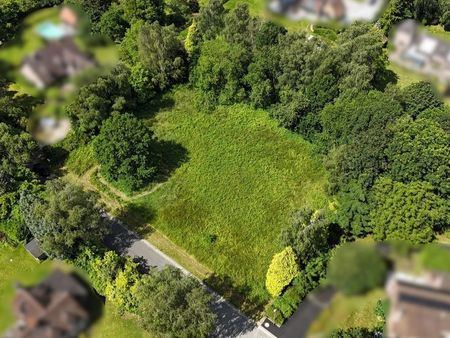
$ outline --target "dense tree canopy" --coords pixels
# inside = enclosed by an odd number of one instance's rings
[[[211,331],[214,325],[215,320],[215,316],[210,309],[211,297],[200,284],[199,282],[192,277],[184,275],[180,270],[172,267],[167,267],[162,270],[154,270],[148,275],[143,276],[140,282],[135,295],[138,302],[137,310],[139,313],[140,321],[143,327],[159,337],[184,337],[189,338],[206,337]]]
[[[79,186],[67,183],[60,180],[55,180],[47,182],[45,192],[42,197],[24,192],[21,197],[20,204],[25,223],[35,238],[39,240],[42,248],[50,257],[65,258],[74,258],[80,251],[83,246],[98,245],[106,232],[106,225],[101,216],[101,211],[95,194],[85,191]]]
[[[406,183],[416,181],[426,181],[432,184],[436,189],[444,194],[450,193],[450,134],[439,127],[438,123],[425,119],[419,119],[415,121],[408,117],[399,120],[393,127],[394,136],[392,141],[386,149],[386,153],[389,164],[389,176],[394,180]]]
[[[448,227],[449,223],[449,204],[447,200],[435,194],[433,186],[429,183],[425,182],[417,181],[410,183],[395,182],[388,178],[380,178],[374,186],[373,195],[373,204],[371,212],[371,221],[375,237],[377,240],[394,239],[407,240],[413,243],[425,243],[431,241],[434,237],[435,231],[441,231]]]
[[[150,24],[138,21],[128,30],[123,41],[122,41],[120,50],[122,60],[130,67],[131,71],[130,82],[142,101],[150,99],[158,92],[165,90],[171,85],[181,81],[186,77],[186,54],[180,41],[177,36],[176,30],[174,26],[162,26],[157,22]]]
[[[124,12],[122,7],[117,3],[112,3],[108,10],[103,13],[98,24],[98,29],[101,34],[109,38],[115,42],[120,42],[124,36],[129,26],[128,22],[124,18]]]
[[[377,138],[378,146],[382,146],[387,142],[379,138],[385,137],[385,133],[383,129],[402,114],[403,110],[399,102],[393,96],[377,91],[372,91],[368,93],[362,93],[353,98],[340,98],[335,103],[324,108],[320,114],[320,119],[323,130],[323,139],[327,142],[328,146],[346,144],[360,141],[360,136],[365,133],[370,132],[372,138]]]
[[[19,94],[16,92],[9,89],[11,83],[0,78],[0,121],[14,127],[18,128],[25,129],[27,124],[28,119],[32,111],[39,102],[39,100],[25,94]]]
[[[155,21],[163,21],[164,15],[164,4],[163,0],[119,0],[120,4],[123,8],[124,14],[125,19],[130,23],[141,20],[151,23]]]
[[[300,265],[304,266],[314,258],[328,251],[330,247],[330,239],[331,235],[330,222],[323,210],[320,210],[315,212],[310,209],[304,209],[295,213],[292,225],[282,231],[281,238],[284,245],[292,247],[295,253]]]
[[[95,138],[93,143],[95,156],[101,166],[101,173],[109,180],[116,183],[119,187],[127,191],[132,191],[142,187],[146,183],[154,176],[156,171],[154,153],[152,149],[153,140],[151,131],[139,120],[130,114],[124,114],[114,113],[111,117],[104,122],[99,135]]]
[[[248,49],[238,44],[232,44],[227,42],[221,37],[214,40],[208,41],[202,44],[201,53],[196,65],[191,74],[191,81],[198,90],[201,98],[201,103],[210,108],[218,104],[231,104],[244,100],[246,95],[243,85],[246,72],[250,57]]]
[[[433,108],[437,108],[442,107],[443,103],[441,99],[434,88],[430,82],[417,82],[410,85],[403,89],[401,93],[403,102],[404,102],[406,112],[414,118],[427,109]]]
[[[130,72],[124,65],[117,65],[109,74],[99,77],[95,82],[82,87],[74,100],[65,109],[74,122],[78,131],[88,139],[98,134],[103,121],[109,117],[112,111],[122,112],[128,110],[132,111],[135,106],[134,93],[129,83]]]

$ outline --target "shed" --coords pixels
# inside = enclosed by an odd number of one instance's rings
[[[33,238],[32,240],[28,242],[25,246],[25,248],[36,260],[41,261],[45,260],[47,257],[45,253],[41,250],[39,243],[36,238]]]

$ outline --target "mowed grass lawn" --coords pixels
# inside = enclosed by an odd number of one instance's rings
[[[26,286],[36,284],[50,273],[55,266],[64,269],[70,269],[70,267],[61,262],[57,263],[48,262],[38,263],[25,251],[23,247],[14,248],[0,243],[0,336],[10,327],[13,325],[15,320],[11,311],[11,306],[14,295],[14,285],[17,281]],[[133,319],[118,315],[112,306],[107,302],[104,309],[102,318],[94,325],[89,333],[86,337],[95,338],[121,338],[125,337],[136,338],[149,338],[152,336],[140,328]]]
[[[193,105],[194,93],[182,86],[174,92],[168,100],[174,99],[174,106],[161,110],[149,121],[159,140],[170,141],[184,147],[187,153],[187,160],[173,172],[169,179],[155,192],[133,201],[128,205],[131,216],[127,222],[137,218],[159,230],[209,268],[216,273],[215,286],[232,286],[249,299],[262,301],[266,299],[264,284],[266,271],[273,255],[282,249],[279,238],[280,232],[290,221],[292,212],[304,206],[320,208],[328,204],[325,189],[327,177],[320,160],[314,153],[311,145],[299,136],[279,127],[264,111],[252,109],[243,105],[219,109],[211,113],[198,112]]]
[[[329,332],[339,328],[346,329],[357,327],[373,328],[380,324],[380,320],[376,315],[374,311],[378,301],[386,297],[385,293],[383,289],[375,289],[363,295],[351,296],[346,296],[338,292],[332,300],[329,307],[325,309],[311,326],[308,333],[308,337],[317,337],[326,336]]]

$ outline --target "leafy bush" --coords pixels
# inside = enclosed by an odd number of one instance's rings
[[[274,297],[278,296],[283,290],[295,277],[299,272],[297,264],[295,255],[291,247],[286,247],[281,253],[275,254],[267,272],[266,281],[266,287],[270,294]]]
[[[279,326],[281,326],[285,320],[281,312],[278,308],[274,306],[273,302],[269,302],[265,307],[265,310],[264,310],[267,317],[274,323]]]
[[[389,309],[389,301],[386,299],[380,300],[382,299],[378,300],[376,306],[374,310],[374,312],[377,316],[382,318],[384,322],[385,321],[386,321]]]
[[[295,309],[284,297],[279,297],[275,299],[273,303],[274,307],[280,310],[280,311],[284,318],[288,318],[291,316]]]
[[[387,271],[386,263],[377,251],[375,247],[371,245],[360,243],[347,243],[336,249],[334,254],[331,259],[328,270],[328,278],[333,285],[347,295],[364,293],[370,290],[380,286],[384,283]]]
[[[72,261],[76,266],[86,272],[93,286],[99,294],[103,295],[110,301],[115,304],[119,312],[132,311],[136,311],[136,302],[133,295],[133,291],[140,277],[136,264],[129,257],[125,258],[112,251],[102,251],[102,247],[94,249],[86,248]]]

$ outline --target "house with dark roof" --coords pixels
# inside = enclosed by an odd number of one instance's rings
[[[48,42],[46,46],[24,59],[20,70],[23,76],[37,87],[41,89],[53,84],[61,79],[78,73],[86,69],[95,65],[94,60],[80,50],[76,45],[71,37],[67,37],[60,40],[52,41]]]
[[[445,273],[440,273],[430,272],[418,277],[403,273],[397,272],[391,276],[387,284],[387,291],[390,301],[390,306],[389,315],[387,321],[387,338],[450,338],[450,275]]]
[[[18,285],[16,288],[16,295],[13,302],[13,312],[16,318],[16,325],[6,334],[6,338],[73,338],[78,337],[80,333],[86,329],[92,320],[89,304],[90,293],[87,287],[77,279],[74,275],[65,273],[59,270],[55,270],[50,276],[37,285],[30,287],[25,287]]]
[[[450,43],[436,37],[422,29],[416,21],[412,20],[405,20],[397,28],[392,41],[395,51],[390,55],[390,59],[394,62],[413,71],[436,78],[441,82],[446,83],[450,81]]]

